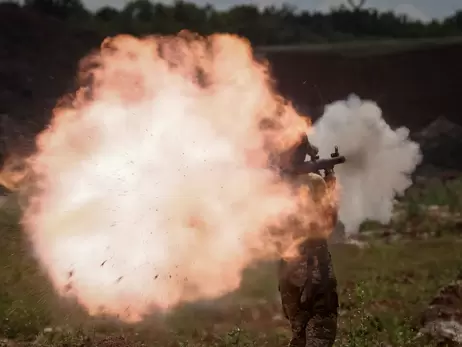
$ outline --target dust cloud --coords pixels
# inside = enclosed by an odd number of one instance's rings
[[[402,127],[394,130],[382,119],[382,112],[376,103],[369,101],[364,101],[352,94],[347,100],[338,101],[326,106],[323,116],[314,124],[313,129],[310,133],[310,140],[317,146],[321,157],[328,157],[333,148],[337,145],[341,154],[347,158],[347,162],[336,167],[337,178],[340,184],[339,209],[339,219],[343,222],[347,234],[357,233],[361,223],[367,220],[388,223],[392,215],[395,197],[402,194],[412,183],[410,176],[422,159],[420,149],[418,144],[409,140],[409,129]]]

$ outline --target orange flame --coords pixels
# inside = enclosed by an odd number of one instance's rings
[[[37,137],[38,152],[30,160],[36,190],[24,212],[23,223],[32,240],[37,256],[60,294],[75,297],[91,314],[108,313],[129,321],[137,321],[154,309],[167,310],[182,302],[217,297],[236,289],[240,284],[242,270],[254,260],[276,256],[276,239],[290,239],[285,233],[271,234],[271,227],[280,225],[299,208],[298,195],[268,167],[269,153],[281,151],[294,143],[308,125],[289,104],[274,92],[267,65],[254,61],[252,50],[246,41],[231,35],[214,35],[204,38],[184,32],[175,37],[151,37],[140,39],[128,36],[106,39],[98,52],[83,61],[81,77],[87,84],[76,93],[72,107],[56,108],[51,125]]]

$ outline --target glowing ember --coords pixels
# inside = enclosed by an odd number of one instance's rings
[[[184,33],[177,37],[155,37],[140,39],[124,36],[106,40],[97,54],[87,59],[82,77],[92,84],[77,92],[73,108],[56,108],[51,126],[38,137],[38,151],[31,160],[36,191],[24,213],[24,225],[32,240],[37,256],[49,274],[55,287],[61,294],[75,296],[92,315],[103,311],[134,322],[154,309],[168,310],[180,302],[216,297],[236,289],[240,285],[241,272],[250,262],[275,255],[274,235],[269,235],[268,227],[283,220],[297,209],[298,199],[267,165],[269,148],[278,151],[291,144],[308,125],[273,90],[266,66],[254,61],[249,44],[237,37],[222,35],[200,38]],[[272,124],[263,132],[262,124]]]

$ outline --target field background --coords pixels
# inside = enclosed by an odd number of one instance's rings
[[[44,273],[38,269],[30,248],[19,226],[19,214],[14,195],[6,195],[0,210],[0,347],[162,346],[189,347],[260,346],[275,347],[287,345],[289,335],[288,324],[282,316],[277,290],[275,263],[258,264],[246,271],[242,286],[238,291],[216,301],[183,306],[172,315],[161,317],[151,317],[141,325],[128,326],[106,319],[91,319],[78,307],[55,296]],[[378,346],[387,347],[436,346],[436,342],[417,337],[423,312],[441,287],[449,284],[461,273],[462,187],[459,169],[450,180],[424,177],[397,206],[392,224],[384,226],[366,222],[356,244],[338,244],[331,247],[338,280],[341,306],[340,327],[337,346],[355,347]],[[359,42],[292,45],[256,45],[256,54],[269,59],[278,89],[303,112],[317,120],[327,103],[345,98],[351,93],[376,101],[383,110],[385,119],[394,127],[406,125],[414,135],[442,115],[454,125],[462,125],[460,102],[462,87],[462,41],[460,37],[444,38],[370,41],[363,39]],[[9,6],[0,6],[0,89],[1,155],[5,158],[8,153],[25,154],[32,150],[34,135],[46,125],[57,100],[75,87],[76,72],[81,58],[100,44],[103,35],[99,32],[58,19]],[[461,168],[460,151],[462,147],[437,152],[436,156],[447,155],[444,170]]]

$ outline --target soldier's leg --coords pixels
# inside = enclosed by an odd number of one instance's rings
[[[312,306],[310,319],[307,325],[307,342],[306,346],[321,347],[332,347],[335,341],[337,330],[338,306],[337,283],[329,253],[321,260],[319,264],[321,279],[320,283],[314,283],[311,300]]]
[[[338,304],[337,294],[334,290],[329,293],[323,293],[322,297],[315,298],[319,307],[314,310],[314,313],[307,325],[306,334],[307,346],[320,347],[332,347],[335,341],[337,330],[337,310]]]
[[[282,307],[285,317],[289,320],[292,336],[288,347],[306,347],[306,329],[309,318],[309,314],[300,307],[301,288],[293,285],[286,280],[284,280],[280,282],[279,287],[281,298]]]
[[[290,262],[281,261],[281,270],[279,278],[279,289],[281,296],[282,307],[285,317],[289,320],[292,336],[288,347],[306,347],[306,328],[309,318],[309,312],[302,307],[301,302],[302,293],[309,273],[306,262],[302,259],[297,259]]]
[[[309,318],[307,312],[300,312],[300,314],[297,318],[290,320],[292,335],[291,339],[289,343],[288,347],[304,347],[309,346],[307,343],[307,338],[306,333],[307,325]]]

